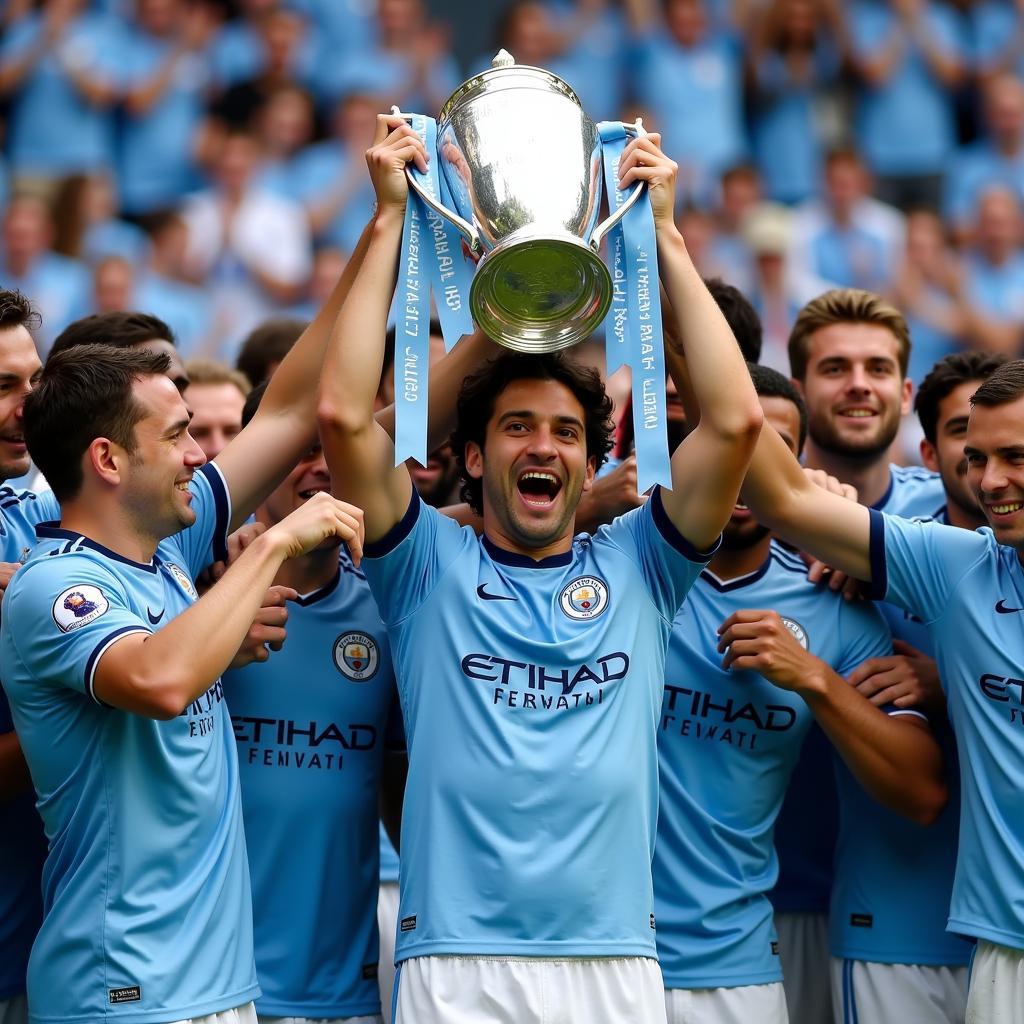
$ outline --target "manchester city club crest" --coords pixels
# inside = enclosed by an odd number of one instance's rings
[[[799,643],[804,650],[809,650],[808,638],[805,629],[795,620],[784,616],[780,616],[783,623]]]
[[[333,654],[336,667],[348,679],[355,682],[366,682],[374,676],[379,666],[379,647],[372,636],[358,632],[348,632],[338,637],[335,642]]]
[[[608,586],[603,580],[592,576],[582,576],[568,583],[561,592],[559,602],[562,610],[569,618],[577,620],[587,620],[595,618],[604,612],[608,604],[609,596]]]
[[[175,580],[190,597],[197,599],[198,595],[191,579],[187,573],[177,565],[173,563],[166,563],[166,568]]]
[[[109,608],[109,603],[98,587],[86,584],[80,584],[63,591],[54,601],[52,615],[57,626],[64,632],[69,632],[82,627],[103,615]]]

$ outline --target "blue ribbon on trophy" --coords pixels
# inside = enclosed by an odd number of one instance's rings
[[[473,323],[467,299],[473,270],[462,249],[460,237],[441,216],[429,207],[415,190],[409,190],[402,240],[402,262],[399,273],[394,371],[395,405],[395,451],[396,465],[411,457],[426,465],[429,381],[429,327],[431,294],[435,299],[446,350],[450,351],[462,336],[473,332]],[[410,165],[410,173],[435,202],[451,202],[444,175],[439,175],[436,148],[437,129],[435,119],[416,114],[408,115],[412,127],[424,142],[428,155],[428,167],[425,173]],[[426,261],[427,275],[422,272],[422,261]]]
[[[667,419],[663,335],[655,229],[650,202],[645,194],[607,234],[613,290],[610,317],[606,322],[606,362],[609,375],[624,364],[630,367],[632,379],[632,407],[639,490],[642,494],[657,483],[671,487],[671,468],[667,437]],[[618,189],[618,165],[630,135],[622,122],[601,122],[597,126],[601,141],[609,210],[613,213],[625,203],[629,194]]]

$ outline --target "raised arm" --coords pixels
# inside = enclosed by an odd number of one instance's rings
[[[382,370],[387,317],[394,289],[408,188],[405,176],[405,165],[413,159],[425,169],[426,153],[421,141],[402,118],[379,114],[374,144],[366,155],[379,206],[372,222],[366,254],[335,324],[320,380],[318,415],[321,439],[331,475],[333,492],[360,505],[364,511],[367,541],[373,542],[384,536],[404,515],[412,494],[412,482],[404,465],[395,467],[393,439],[374,417],[374,402]]]
[[[236,529],[297,463],[302,454],[317,441],[316,410],[317,388],[331,331],[340,309],[351,288],[369,243],[372,224],[366,227],[350,259],[329,298],[289,352],[272,378],[252,420],[215,459],[227,482],[232,501],[232,530]]]
[[[620,164],[622,188],[637,180],[647,181],[655,218],[660,274],[671,306],[664,313],[675,318],[700,414],[700,421],[672,456],[672,489],[662,495],[665,509],[679,532],[702,550],[714,542],[729,519],[761,427],[762,410],[734,336],[692,262],[674,222],[674,190],[676,165],[660,152],[658,134],[637,138],[627,149]]]

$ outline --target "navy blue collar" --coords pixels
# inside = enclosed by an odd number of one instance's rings
[[[716,590],[723,593],[730,592],[745,587],[758,581],[768,572],[772,559],[771,551],[758,569],[727,581],[722,581],[709,569],[705,569],[700,573],[700,578],[711,585]]]
[[[879,511],[883,511],[891,496],[894,488],[895,480],[891,464],[889,470],[889,482],[886,490],[882,496],[874,503],[869,508]]]
[[[99,553],[108,558],[151,573],[156,573],[160,563],[159,558],[155,556],[151,562],[147,563],[136,562],[102,545],[79,533],[61,528],[59,522],[52,521],[36,524],[36,535],[41,539],[63,539],[75,542],[79,542],[82,547],[86,547]]]
[[[298,596],[295,603],[303,607],[307,607],[316,603],[329,596],[338,586],[341,576],[340,564],[334,575],[330,581],[322,587],[308,594]]]
[[[510,566],[537,569],[564,567],[570,565],[573,560],[573,553],[571,548],[565,552],[536,560],[526,555],[509,551],[498,546],[485,535],[482,535],[482,545],[493,561]]]

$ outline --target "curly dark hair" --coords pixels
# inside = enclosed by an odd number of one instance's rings
[[[40,326],[41,318],[39,314],[33,307],[29,299],[22,293],[15,289],[0,289],[0,330],[8,329],[21,326],[29,330],[33,330]]]
[[[566,387],[583,407],[587,458],[595,458],[597,469],[603,464],[613,443],[612,403],[597,372],[571,359],[562,353],[528,354],[505,352],[486,362],[479,370],[464,381],[457,401],[457,422],[449,442],[456,457],[462,479],[460,496],[478,514],[483,514],[482,481],[471,477],[466,473],[465,452],[468,442],[475,442],[483,451],[487,427],[493,415],[496,398],[514,381],[523,380],[554,381]]]
[[[937,362],[918,386],[914,404],[914,409],[919,418],[925,438],[934,445],[937,438],[940,403],[962,384],[973,381],[980,384],[990,378],[994,372],[1010,361],[1009,356],[972,350],[965,350],[945,356]]]

